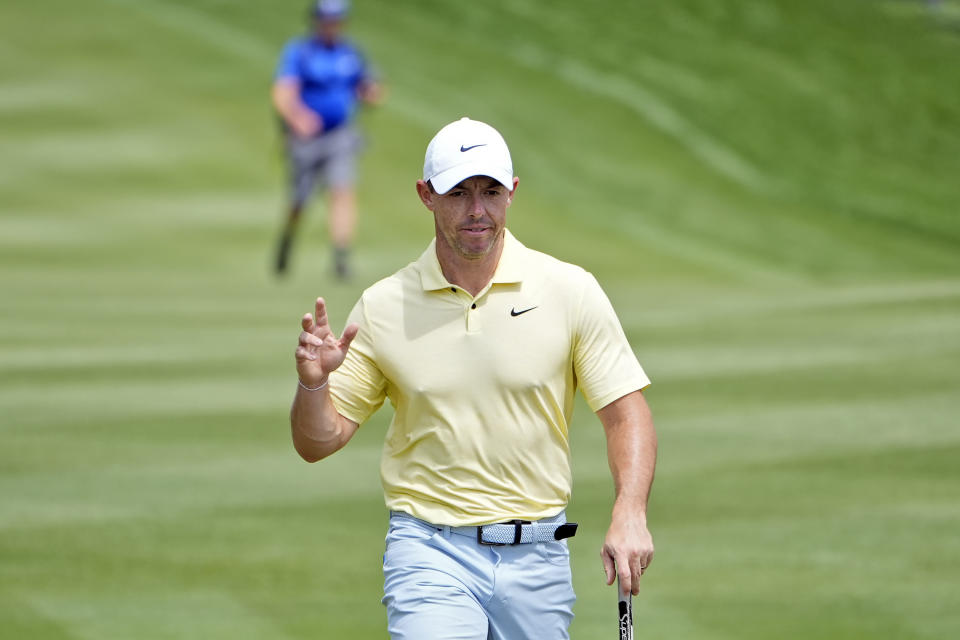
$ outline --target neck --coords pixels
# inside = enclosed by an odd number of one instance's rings
[[[438,235],[436,245],[436,251],[442,272],[447,281],[462,288],[475,296],[489,284],[497,268],[504,247],[504,238],[502,233],[488,254],[475,258],[462,256],[450,248],[442,236]]]

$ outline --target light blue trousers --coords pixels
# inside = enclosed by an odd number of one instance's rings
[[[391,513],[383,564],[385,581],[383,604],[387,607],[388,626],[391,640],[567,640],[575,596],[572,586],[568,548],[565,540],[508,546],[479,545],[475,538],[450,532],[449,527],[434,526],[405,514]]]

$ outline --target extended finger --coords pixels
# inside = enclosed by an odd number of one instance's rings
[[[313,317],[309,312],[302,317],[301,321],[301,325],[304,331],[308,332],[312,332],[315,327],[313,320]]]
[[[316,323],[318,327],[329,326],[325,305],[325,301],[322,297],[318,297],[316,301],[315,307]]]

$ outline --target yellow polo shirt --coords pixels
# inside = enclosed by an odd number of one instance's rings
[[[572,417],[575,390],[578,386],[594,411],[633,391],[644,388],[650,383],[629,345],[614,310],[594,277],[583,269],[529,249],[506,231],[503,254],[490,284],[475,297],[445,280],[436,256],[435,239],[418,260],[365,290],[348,319],[361,327],[342,366],[330,376],[331,397],[340,414],[362,425],[388,398],[396,411],[386,434],[380,463],[386,506],[439,525],[477,525],[517,518],[533,520],[553,515],[564,509],[570,497],[572,481],[568,428]]]

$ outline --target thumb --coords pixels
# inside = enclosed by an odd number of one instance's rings
[[[603,548],[601,555],[603,565],[606,579],[606,584],[611,585],[615,579],[616,573],[616,566],[613,557]]]
[[[359,332],[359,325],[355,323],[352,323],[345,328],[339,342],[341,347],[344,352],[348,350],[350,345]]]

